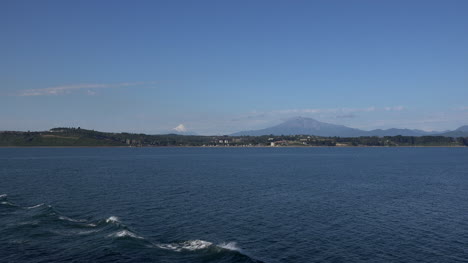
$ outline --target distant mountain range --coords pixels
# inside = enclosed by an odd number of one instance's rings
[[[424,136],[437,135],[451,137],[464,137],[468,136],[468,125],[459,128],[453,131],[443,132],[427,132],[422,130],[412,129],[401,129],[393,128],[384,130],[379,129],[368,131],[348,127],[343,125],[339,125],[321,122],[311,118],[299,117],[295,117],[275,126],[259,130],[241,131],[230,135],[235,136],[247,136],[276,135],[311,135],[329,137],[349,137],[372,136],[395,136],[399,135],[406,136]]]
[[[465,126],[462,126],[453,131],[450,131],[439,134],[439,135],[449,137],[467,137],[468,135],[468,125],[463,125]]]

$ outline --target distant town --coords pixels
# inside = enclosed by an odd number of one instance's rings
[[[407,146],[431,146],[464,147],[468,146],[468,137],[426,136],[403,136],[399,135],[393,136],[331,137],[308,135],[272,135],[250,136],[231,136],[227,135],[217,136],[182,135],[174,134],[154,135],[127,133],[112,133],[77,128],[54,128],[48,131],[23,132],[19,131],[6,131],[0,132],[0,147],[99,147],[103,146],[126,147],[289,147],[315,147],[319,146],[332,147],[379,146],[384,147]]]

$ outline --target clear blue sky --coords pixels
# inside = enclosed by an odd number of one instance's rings
[[[0,1],[0,130],[43,130],[58,126],[72,126],[107,131],[120,131],[154,133],[166,132],[181,124],[187,129],[202,134],[225,134],[241,130],[263,128],[294,116],[312,117],[318,120],[364,129],[385,128],[418,128],[428,130],[453,129],[468,123],[468,0],[414,1],[409,0],[367,1],[254,1],[5,1]]]

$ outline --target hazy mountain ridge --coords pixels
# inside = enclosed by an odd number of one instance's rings
[[[468,125],[463,125],[465,126],[462,126],[453,131],[448,131],[440,134],[441,136],[454,137],[467,137],[468,135]]]
[[[426,136],[435,135],[439,133],[440,132],[429,132],[421,130],[415,129],[405,129],[392,128],[388,129],[377,129],[369,131],[367,131],[368,135],[365,136],[395,136],[399,135],[408,136]]]
[[[318,121],[312,118],[300,117],[295,117],[277,125],[268,128],[256,130],[242,131],[231,134],[233,136],[256,136],[273,134],[271,135],[298,135],[302,134],[329,137],[349,137],[372,136],[395,136],[399,135],[406,136],[436,136],[436,135],[452,137],[463,137],[468,136],[468,125],[461,127],[454,131],[446,132],[431,132],[415,129],[401,129],[395,128],[385,129],[377,129],[369,131],[353,128],[342,125],[332,124]]]

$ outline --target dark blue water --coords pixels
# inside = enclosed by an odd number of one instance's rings
[[[2,148],[0,154],[0,262],[51,262],[55,261],[96,262],[468,262],[468,148],[190,148],[34,148],[30,149]]]

